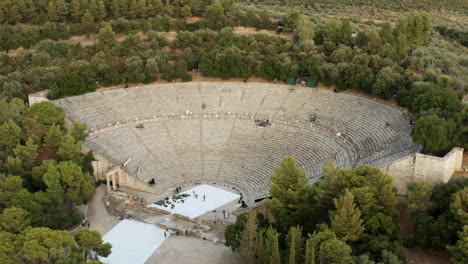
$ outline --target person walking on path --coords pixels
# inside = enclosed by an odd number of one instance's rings
[[[167,235],[165,231],[164,233],[165,239]]]
[[[203,201],[205,201],[205,195],[203,195]]]

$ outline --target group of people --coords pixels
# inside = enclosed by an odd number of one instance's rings
[[[193,193],[193,194],[196,199],[198,199],[198,194],[194,192],[196,191],[193,191]],[[203,196],[203,200],[204,202],[206,197],[204,194]]]
[[[170,237],[171,236],[172,236],[174,233],[177,237],[179,233],[176,229],[176,231],[174,231],[170,229],[166,229],[164,232],[164,235],[166,239],[168,232]],[[185,236],[188,236],[186,237],[190,236],[190,231],[186,230],[185,231]]]
[[[258,126],[265,127],[269,125],[271,125],[271,121],[267,119],[263,120],[255,120],[255,122]]]
[[[90,228],[90,223],[88,219],[86,218],[85,217],[81,223],[81,227],[86,227]]]

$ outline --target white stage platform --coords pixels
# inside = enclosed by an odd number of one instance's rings
[[[103,237],[103,240],[112,244],[112,254],[106,258],[100,258],[99,260],[104,263],[113,264],[126,264],[130,263],[137,264],[144,264],[149,257],[155,252],[165,240],[164,234],[164,230],[159,228],[154,225],[144,223],[132,220],[123,220],[111,230]]]
[[[172,209],[170,204],[168,207],[166,207],[160,205],[152,204],[147,207],[154,207],[174,213],[186,216],[190,218],[195,218],[208,212],[223,206],[224,205],[240,198],[240,195],[209,185],[203,184],[181,193],[179,194],[189,194],[190,196],[184,198],[184,203],[176,203],[169,199],[175,207]],[[198,199],[194,198],[193,191],[198,195]],[[205,201],[203,201],[203,195],[205,195]]]

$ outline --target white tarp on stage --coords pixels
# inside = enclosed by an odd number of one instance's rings
[[[164,234],[164,230],[159,228],[154,225],[144,223],[132,220],[123,220],[118,224],[103,237],[103,240],[112,244],[112,252],[110,256],[106,258],[100,258],[100,261],[104,263],[115,264],[144,264],[147,259],[155,252],[165,240]]]
[[[176,203],[169,199],[175,207],[172,209],[170,204],[166,207],[160,205],[152,204],[148,207],[154,207],[174,213],[186,216],[190,218],[195,218],[206,213],[222,206],[228,203],[239,199],[240,195],[209,185],[203,184],[181,193],[179,194],[189,194],[190,196],[184,198],[184,203],[180,202]],[[198,195],[198,199],[193,195],[193,191]],[[203,201],[203,195],[205,195],[205,201]]]

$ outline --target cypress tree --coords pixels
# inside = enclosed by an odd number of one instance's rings
[[[313,234],[309,234],[309,237],[306,242],[306,248],[305,259],[304,263],[307,264],[315,264],[315,245],[312,238]]]
[[[54,1],[50,1],[48,5],[47,14],[48,12],[48,17],[49,21],[55,22],[59,20],[58,14],[57,13],[56,6]]]
[[[302,236],[302,227],[299,226],[295,227],[294,226],[289,229],[286,239],[289,251],[289,263],[293,264],[296,263],[302,263],[302,259],[304,247],[303,248],[304,243],[304,239]]]
[[[278,238],[279,234],[276,234],[273,239],[272,244],[272,253],[270,259],[270,264],[281,264],[281,258],[279,250],[279,245]]]
[[[257,217],[255,212],[249,212],[247,222],[241,236],[240,242],[239,253],[244,256],[248,263],[254,263],[255,257],[255,253],[257,252],[258,242],[258,226]]]
[[[259,236],[257,254],[257,264],[266,264],[265,259],[265,244],[263,236],[264,236],[264,230],[261,230]]]

